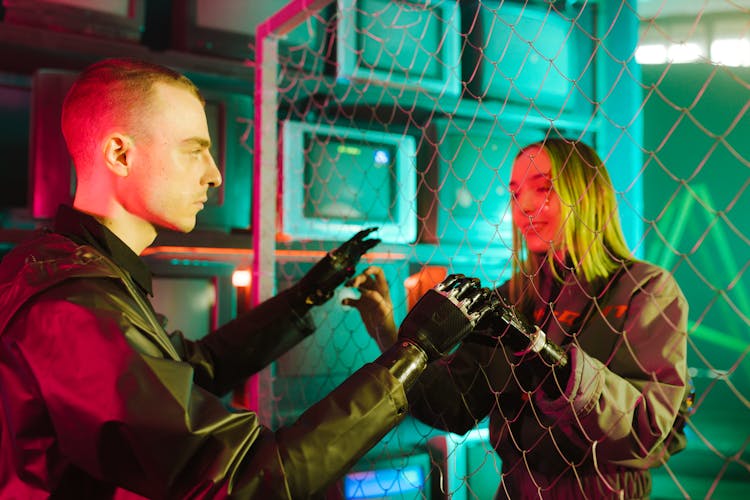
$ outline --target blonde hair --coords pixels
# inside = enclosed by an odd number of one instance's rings
[[[560,200],[563,225],[563,241],[567,264],[580,281],[591,282],[609,276],[633,257],[625,241],[620,223],[615,192],[607,169],[594,149],[579,141],[556,138],[548,138],[523,147],[515,159],[530,148],[542,148],[548,155],[551,163],[550,178],[554,190]],[[513,274],[510,284],[510,297],[515,302],[528,300],[538,287],[528,285],[529,276],[534,280],[542,259],[546,259],[557,278],[554,253],[550,251],[543,257],[527,251],[524,238],[518,228],[514,227],[513,234],[514,257],[513,262]]]
[[[154,84],[159,82],[184,88],[193,94],[205,105],[204,99],[195,85],[186,77],[166,67],[138,60],[126,58],[111,58],[92,64],[81,73],[69,91],[63,103],[61,125],[63,135],[80,177],[80,164],[86,164],[96,152],[101,135],[113,126],[120,127],[129,132],[138,131],[152,106],[151,96]]]

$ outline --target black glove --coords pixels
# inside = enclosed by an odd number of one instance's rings
[[[427,356],[429,362],[442,358],[455,348],[474,328],[491,309],[490,298],[492,294],[487,288],[480,288],[478,279],[466,277],[458,273],[447,277],[424,295],[412,309],[401,324],[398,334],[399,341],[408,341],[418,346]]]
[[[362,255],[382,240],[376,238],[364,239],[378,227],[373,227],[361,231],[337,248],[329,252],[304,275],[296,286],[298,295],[303,303],[309,306],[322,304],[331,298],[336,288],[354,274],[356,266]]]

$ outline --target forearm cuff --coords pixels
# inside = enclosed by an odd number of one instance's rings
[[[385,368],[403,385],[405,391],[412,387],[421,373],[424,371],[427,365],[427,356],[422,349],[412,342],[406,341],[399,341],[374,361]]]

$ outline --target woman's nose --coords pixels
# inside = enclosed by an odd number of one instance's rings
[[[532,217],[538,213],[539,209],[539,205],[536,200],[532,193],[526,192],[522,192],[517,196],[516,200],[516,204],[518,208],[524,215]]]

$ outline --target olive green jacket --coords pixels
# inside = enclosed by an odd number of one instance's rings
[[[572,274],[565,277],[566,282],[549,295],[542,288],[539,298],[526,314],[547,333],[550,339],[568,350],[571,369],[570,379],[557,383],[557,398],[540,389],[540,382],[554,374],[539,360],[519,360],[501,341],[492,346],[466,341],[451,357],[430,367],[409,395],[412,414],[436,427],[463,434],[489,416],[490,443],[502,460],[502,485],[498,495],[504,498],[640,498],[648,496],[652,483],[647,469],[658,466],[685,446],[684,426],[690,389],[687,368],[687,302],[673,277],[667,271],[643,261],[626,266],[603,286],[577,282]],[[499,292],[507,296],[505,284]]]

